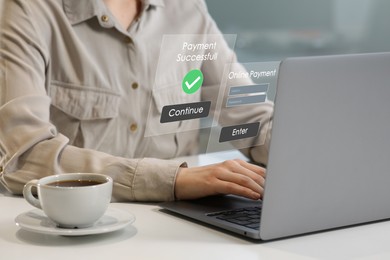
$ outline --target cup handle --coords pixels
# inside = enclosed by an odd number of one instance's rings
[[[24,186],[23,191],[23,195],[24,197],[27,201],[29,203],[35,207],[42,209],[39,199],[35,198],[32,193],[32,188],[38,186],[38,180],[31,180]]]

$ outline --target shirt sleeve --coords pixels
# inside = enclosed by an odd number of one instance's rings
[[[46,36],[42,30],[36,26],[31,16],[31,11],[28,6],[29,1],[1,1],[0,6],[0,133],[0,180],[13,194],[21,194],[25,183],[32,179],[37,179],[48,175],[75,172],[92,172],[105,174],[111,176],[114,180],[113,201],[165,201],[174,199],[174,186],[177,170],[185,163],[177,161],[147,158],[141,159],[130,159],[114,156],[93,150],[75,147],[68,144],[68,138],[58,132],[56,128],[50,121],[50,109],[51,101],[46,92],[46,86],[50,61],[49,48],[42,39]]]

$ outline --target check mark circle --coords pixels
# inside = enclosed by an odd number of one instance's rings
[[[203,83],[203,74],[199,69],[195,69],[188,72],[183,79],[182,84],[182,88],[184,92],[188,94],[192,94],[198,91],[202,85]]]

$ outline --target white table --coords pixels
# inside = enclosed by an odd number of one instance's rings
[[[11,196],[0,186],[0,260],[19,259],[53,259],[57,260],[66,259],[103,259],[108,260],[113,259],[197,259],[238,259],[242,260],[261,259],[384,259],[390,259],[390,222],[382,222],[366,225],[263,243],[250,241],[162,212],[156,204],[134,203],[114,203],[110,206],[130,212],[136,216],[136,221],[131,225],[121,230],[105,234],[77,237],[68,237],[39,234],[19,229],[14,223],[14,219],[18,214],[34,209],[23,198]],[[211,163],[224,158],[236,157],[236,153],[223,153],[222,157],[218,154],[204,155],[188,158],[190,165]]]

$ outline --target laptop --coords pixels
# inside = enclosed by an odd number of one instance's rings
[[[215,196],[192,201],[183,201],[167,202],[160,205],[163,209],[254,239],[271,240],[390,219],[390,53],[369,53],[312,57],[289,58],[281,62],[278,77],[272,133],[264,195],[262,200],[255,201],[235,196]],[[242,222],[235,222],[232,216],[237,213]],[[248,215],[255,220],[256,224],[248,224]]]

